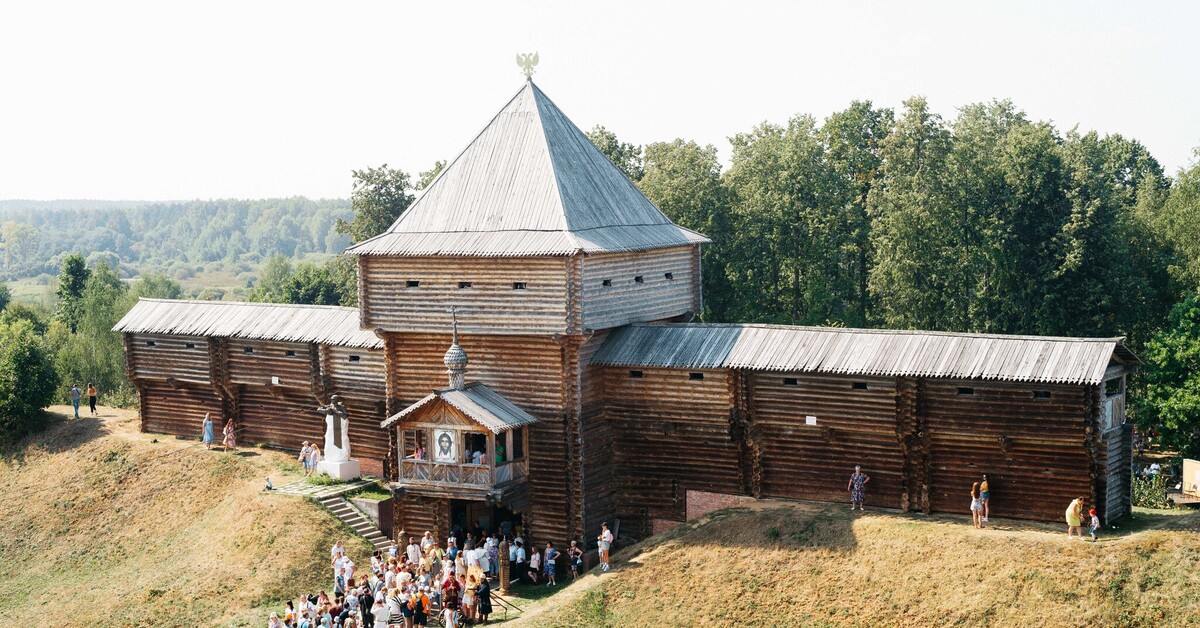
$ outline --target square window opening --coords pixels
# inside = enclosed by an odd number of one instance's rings
[[[1051,392],[1049,391],[1038,390],[1033,392],[1033,397],[1036,399],[1051,399]]]
[[[415,288],[419,287],[421,281],[417,280],[409,280],[407,281],[406,282],[406,287],[409,288]]]
[[[865,382],[853,382],[852,389],[857,390],[867,390],[869,385]]]
[[[156,341],[146,341],[146,343],[145,343],[147,347],[155,347],[156,345]]]
[[[643,372],[640,370],[629,370],[629,377],[635,379],[639,379],[643,378]]]
[[[250,354],[254,353],[254,351],[253,347],[244,347],[243,350],[245,354]]]
[[[974,396],[974,389],[970,387],[957,387],[957,394],[960,396]]]
[[[297,353],[293,350],[286,350],[285,352],[285,356],[288,357],[295,357]]]
[[[664,278],[669,281],[674,279],[674,276],[672,272],[668,272],[664,274]]]
[[[644,283],[644,277],[640,275],[634,277],[634,282],[640,284]]]
[[[361,359],[359,355],[351,355],[347,358],[349,362],[359,362],[360,360]]]
[[[700,372],[689,372],[689,381],[702,381],[704,378],[704,374]]]
[[[1105,394],[1106,397],[1112,397],[1121,394],[1121,378],[1113,378],[1104,382]]]
[[[611,287],[612,285],[612,280],[610,279],[605,279],[603,280],[602,281],[602,287]]]
[[[195,344],[193,343],[186,343],[185,346],[186,349],[193,349],[195,348]]]
[[[471,288],[472,286],[472,282],[466,281],[462,281],[458,282],[458,289],[464,289]]]
[[[514,282],[513,285],[513,290],[522,290],[526,289],[526,282]]]
[[[783,378],[783,386],[798,386],[798,378]]]

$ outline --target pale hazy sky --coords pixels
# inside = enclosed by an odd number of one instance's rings
[[[1130,136],[1143,142],[1171,174],[1189,163],[1200,137],[1200,2],[744,2],[407,2],[185,1],[64,3],[40,0],[7,0],[0,4],[0,199],[175,199],[272,196],[347,197],[352,169],[387,163],[414,173],[456,155],[522,84],[514,53],[537,50],[541,60],[534,80],[583,130],[602,123],[625,140],[639,144],[682,137],[716,145],[727,160],[729,136],[765,121],[782,122],[797,112],[823,117],[859,98],[894,107],[913,93],[927,96],[934,110],[950,118],[962,104],[1009,97],[1033,118],[1052,120],[1063,132],[1071,127]]]

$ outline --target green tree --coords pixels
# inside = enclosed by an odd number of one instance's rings
[[[50,313],[40,306],[17,302],[12,302],[0,313],[0,325],[7,324],[11,325],[17,321],[26,321],[31,325],[34,333],[40,336],[45,335],[49,327],[51,317]]]
[[[1180,169],[1168,193],[1162,201],[1162,209],[1151,216],[1156,230],[1173,248],[1178,255],[1171,265],[1172,276],[1182,285],[1193,286],[1200,285],[1200,147],[1194,151],[1194,161],[1187,169]]]
[[[1166,447],[1179,450],[1185,457],[1200,457],[1200,292],[1193,292],[1171,310],[1166,328],[1153,336],[1145,345],[1141,355],[1147,364],[1140,378],[1140,401],[1135,418],[1142,429],[1160,428]]]
[[[63,326],[52,326],[47,335],[48,344],[58,348],[54,359],[57,371],[64,381],[75,383],[94,383],[106,398],[106,403],[113,405],[124,405],[132,401],[132,388],[125,376],[125,355],[122,335],[111,330],[117,321],[129,310],[133,303],[115,270],[102,260],[91,270],[81,300],[81,314],[76,333],[71,333]]]
[[[871,306],[869,290],[869,277],[872,259],[870,218],[867,200],[882,167],[881,147],[894,122],[893,110],[887,108],[875,109],[870,101],[854,101],[846,110],[832,114],[821,126],[820,135],[826,146],[827,160],[837,180],[834,190],[837,205],[845,215],[844,222],[848,230],[846,245],[850,249],[847,261],[851,267],[846,271],[852,275],[854,306],[847,312],[846,323],[855,326],[865,326],[870,316]]]
[[[70,331],[74,333],[78,325],[82,312],[82,297],[89,278],[89,271],[82,256],[78,254],[70,254],[65,257],[61,264],[56,292],[57,302],[56,318],[67,324]]]
[[[446,165],[446,161],[438,159],[430,170],[419,173],[419,179],[414,189],[420,191],[425,190],[437,177],[444,169]]]
[[[134,301],[138,298],[180,299],[182,295],[182,287],[178,282],[164,274],[154,273],[146,273],[130,286],[129,293]]]
[[[729,195],[721,179],[721,170],[716,148],[711,145],[702,147],[694,142],[677,139],[672,142],[653,143],[645,147],[644,174],[638,184],[641,191],[675,223],[709,236],[714,243],[702,247],[702,266],[704,305],[703,320],[719,322],[728,320],[731,302],[734,296],[729,282],[726,266],[730,243]]]
[[[601,125],[597,125],[586,134],[595,146],[629,179],[634,182],[640,181],[644,173],[641,147],[632,144],[619,141],[616,135]]]
[[[284,281],[282,288],[282,301],[288,303],[324,305],[339,305],[342,299],[341,287],[332,275],[328,265],[319,265],[309,262],[303,262],[296,267],[294,272]]]
[[[2,311],[8,306],[12,298],[12,292],[4,282],[0,281],[0,311]]]
[[[352,218],[349,222],[338,217],[336,227],[337,233],[349,236],[352,241],[357,243],[384,232],[394,223],[411,204],[414,199],[409,175],[403,171],[392,169],[385,164],[378,167],[351,171],[354,180],[351,201]]]
[[[273,302],[287,302],[285,296],[286,284],[294,271],[291,259],[281,254],[276,254],[269,258],[260,269],[258,280],[248,296],[250,301]]]
[[[952,138],[941,117],[931,112],[925,98],[913,97],[904,102],[904,110],[880,148],[883,161],[880,179],[869,193],[868,206],[872,219],[871,243],[874,257],[868,285],[876,305],[875,316],[885,326],[904,329],[964,329],[956,314],[961,310],[950,299],[954,273],[946,271],[957,265],[962,254],[958,246],[957,218],[951,207],[947,176]]]
[[[43,427],[45,414],[41,411],[52,402],[60,381],[48,354],[28,321],[0,322],[0,440],[12,442]]]

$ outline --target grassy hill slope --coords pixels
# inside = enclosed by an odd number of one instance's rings
[[[237,455],[205,450],[195,443],[137,433],[136,413],[102,408],[102,419],[62,420],[13,449],[0,454],[0,625],[161,626],[258,625],[287,598],[330,586],[326,555],[335,538],[347,539],[353,556],[368,557],[368,547],[318,506],[296,498],[264,494],[260,489],[268,473],[278,486],[296,474],[288,455],[253,449]]]
[[[842,506],[762,502],[749,509],[728,510],[672,531],[625,552],[610,574],[592,574],[529,610],[518,623],[531,626],[676,626],[699,625],[744,626],[1162,626],[1200,623],[1200,514],[1141,513],[1130,525],[1142,529],[1104,538],[1098,543],[1067,541],[1060,526],[1005,522],[982,531],[971,528],[968,518],[911,516],[883,513],[852,514]]]

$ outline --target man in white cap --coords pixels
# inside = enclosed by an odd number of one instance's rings
[[[307,441],[303,441],[301,450],[298,459],[302,463],[305,475],[307,476],[311,474],[312,470],[310,458],[312,450],[310,443]]]

